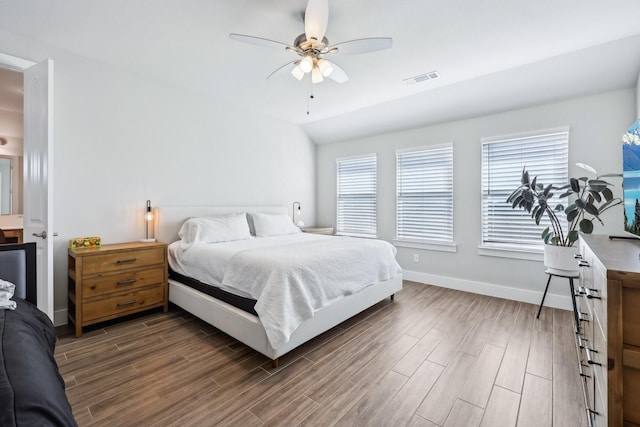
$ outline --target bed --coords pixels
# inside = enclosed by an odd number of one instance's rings
[[[249,307],[240,308],[236,301],[226,301],[218,295],[186,283],[188,279],[182,271],[171,271],[169,281],[169,298],[172,302],[271,359],[274,367],[278,366],[278,358],[304,343],[386,298],[391,297],[402,288],[402,273],[394,258],[395,248],[385,242],[379,241],[378,252],[393,251],[392,259],[383,261],[382,272],[377,273],[382,279],[360,283],[350,280],[346,291],[334,290],[336,281],[327,279],[337,277],[334,273],[318,267],[310,275],[303,271],[307,263],[302,255],[297,256],[312,238],[311,234],[299,233],[292,243],[285,235],[267,250],[273,257],[263,259],[257,250],[241,241],[236,255],[222,255],[237,265],[234,271],[227,265],[224,269],[224,280],[218,280],[215,284],[222,287],[222,291],[229,291],[225,287],[232,277],[240,284],[244,283],[246,295],[241,291],[237,297],[245,299]],[[181,244],[178,234],[188,219],[248,213],[247,217],[251,234],[255,236],[258,225],[251,214],[259,213],[264,215],[287,216],[288,208],[279,206],[208,207],[170,206],[157,208],[156,238],[161,241],[170,244],[170,265],[176,266],[171,247]],[[251,280],[253,276],[266,275],[269,289],[277,288],[278,279],[289,283],[284,287],[298,301],[296,292],[300,292],[293,281],[296,275],[301,275],[302,280],[324,281],[321,286],[329,291],[311,292],[324,301],[320,306],[312,305],[304,307],[293,322],[286,319],[280,324],[278,319],[267,319],[261,310],[262,306],[280,306],[280,300],[267,299],[268,305],[262,302],[263,294],[254,300],[251,295],[258,280]],[[357,241],[374,246],[374,239],[358,239],[316,235],[312,254],[310,259],[323,258],[321,247],[335,244],[341,239],[347,239],[352,246]],[[278,260],[293,259],[291,273],[286,270],[287,266]],[[273,238],[253,237],[249,241],[256,242]],[[206,278],[196,281],[210,286]],[[255,265],[266,264],[266,272]],[[244,260],[246,268],[242,268],[240,263]],[[284,335],[279,330],[279,324],[284,331]],[[249,309],[255,303],[255,311]]]
[[[76,426],[71,408],[65,394],[65,386],[54,357],[56,334],[52,323],[48,317],[36,307],[35,242],[24,244],[0,244],[0,274],[3,306],[16,302],[15,309],[0,309],[0,403],[0,426]],[[14,284],[16,289],[6,290],[12,287],[4,281]],[[8,299],[9,293],[13,293],[13,297]]]

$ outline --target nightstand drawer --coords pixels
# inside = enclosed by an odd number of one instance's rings
[[[160,264],[164,263],[164,249],[159,247],[140,250],[125,251],[114,253],[109,253],[90,256],[85,257],[84,261],[82,275],[88,275],[98,273],[104,273]]]
[[[83,298],[89,298],[102,295],[106,293],[128,291],[155,284],[163,284],[164,274],[163,268],[155,267],[149,268],[107,275],[102,275],[84,280],[83,285]]]
[[[98,319],[106,319],[120,316],[124,313],[138,311],[142,308],[154,305],[162,305],[164,301],[164,288],[162,283],[155,286],[131,292],[111,295],[107,298],[103,299],[97,299],[84,302],[82,306],[83,322],[91,322]]]

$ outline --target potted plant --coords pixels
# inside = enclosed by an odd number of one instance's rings
[[[619,177],[621,174],[610,174],[598,175],[596,170],[585,164],[577,163],[576,165],[592,173],[596,178],[580,177],[570,179],[568,184],[559,186],[552,184],[544,185],[538,181],[536,177],[531,178],[525,166],[523,170],[520,184],[507,199],[513,209],[518,208],[528,211],[538,226],[544,214],[549,218],[551,225],[543,230],[541,237],[545,244],[545,266],[551,270],[559,270],[559,274],[575,275],[574,249],[567,250],[562,248],[571,248],[578,239],[580,230],[586,234],[591,234],[594,228],[593,220],[604,224],[600,216],[606,211],[623,202],[620,198],[614,197],[610,188],[612,184],[602,179],[608,177]],[[562,191],[559,199],[573,198],[566,207],[561,203],[550,205],[552,198],[557,191]],[[559,215],[566,215],[567,230],[563,229],[563,224],[559,219]]]

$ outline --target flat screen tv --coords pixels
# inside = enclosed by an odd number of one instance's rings
[[[640,118],[627,131],[623,137],[623,187],[625,231],[640,236]]]

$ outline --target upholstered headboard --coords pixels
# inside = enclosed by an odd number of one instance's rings
[[[249,213],[255,212],[270,213],[289,213],[288,207],[284,206],[161,206],[156,209],[155,235],[157,240],[166,243],[171,243],[179,239],[178,233],[183,223],[189,218],[196,217],[210,216],[244,212]]]
[[[14,295],[24,299],[34,304],[37,304],[37,290],[36,285],[37,281],[36,274],[36,243],[32,242],[31,243],[15,244],[0,244],[0,279],[8,281],[16,285]]]

